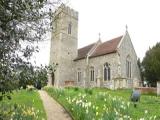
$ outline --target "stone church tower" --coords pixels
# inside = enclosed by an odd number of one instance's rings
[[[77,12],[70,8],[62,4],[59,8],[55,11],[53,20],[54,20],[53,24],[52,39],[51,38],[50,64],[54,63],[53,62],[58,64],[58,66],[54,75],[50,75],[49,80],[49,84],[57,87],[60,86],[64,86],[64,83],[65,81],[74,80],[73,76],[74,72],[74,64],[73,60],[77,57],[77,53],[78,35],[78,12]]]

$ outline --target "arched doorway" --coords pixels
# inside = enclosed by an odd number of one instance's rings
[[[55,78],[54,73],[52,71],[51,76],[52,82],[51,80],[52,86],[54,86]]]

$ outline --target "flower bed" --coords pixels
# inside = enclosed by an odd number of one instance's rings
[[[49,88],[45,88],[46,91],[68,110],[71,114],[75,120],[125,120],[133,120],[142,119],[147,120],[151,119],[159,120],[160,118],[160,111],[157,113],[151,112],[151,109],[148,107],[147,109],[147,103],[145,107],[143,103],[144,102],[138,104],[138,108],[134,108],[132,103],[129,100],[129,99],[128,90],[125,94],[124,90],[114,91],[103,89],[89,89],[73,88],[59,89]],[[146,102],[151,102],[150,99],[151,98],[154,100],[158,101],[160,104],[160,102],[159,98],[149,96],[148,101]],[[121,96],[121,93],[123,93],[128,97],[125,97]],[[143,108],[139,108],[139,107],[141,107]]]

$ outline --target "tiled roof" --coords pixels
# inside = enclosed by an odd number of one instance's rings
[[[85,58],[87,54],[92,48],[95,44],[94,42],[93,44],[91,44],[82,48],[78,49],[78,57],[74,60],[79,60]]]
[[[112,39],[108,41],[104,42],[99,45],[98,46],[95,50],[89,57],[95,57],[104,55],[116,52],[117,48],[117,47],[123,36],[119,36],[119,37]],[[88,53],[96,43],[92,43],[94,44],[91,44],[82,48],[78,49],[78,57],[74,60],[78,60],[83,59],[87,56]]]
[[[122,36],[115,38],[109,41],[107,41],[99,45],[90,57],[95,57],[107,54],[116,52],[117,47],[119,43],[123,36]]]

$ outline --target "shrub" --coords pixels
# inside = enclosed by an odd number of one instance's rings
[[[93,94],[93,89],[89,88],[85,88],[85,93],[91,95]]]
[[[80,89],[78,87],[74,87],[74,91],[78,91]]]

